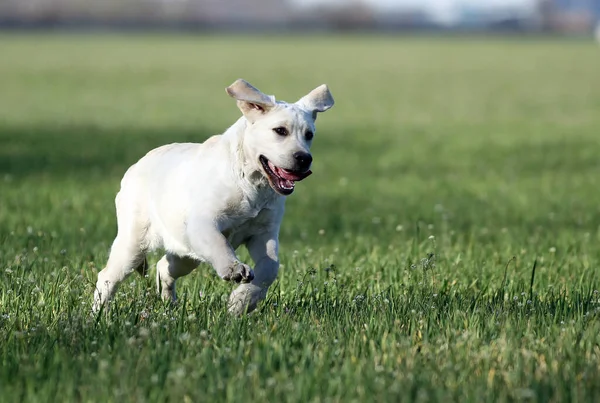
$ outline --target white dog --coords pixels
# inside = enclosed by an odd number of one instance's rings
[[[236,315],[253,310],[258,302],[263,299],[278,273],[278,235],[284,211],[285,197],[293,192],[295,183],[309,176],[312,157],[309,150],[315,131],[315,120],[318,112],[324,112],[333,106],[334,101],[326,85],[321,85],[292,105],[261,92],[243,80],[238,80],[225,90],[235,100],[243,116],[223,134],[214,136],[201,144],[191,143],[165,145],[151,151],[128,170],[122,179],[120,191],[116,197],[118,233],[113,243],[106,267],[98,274],[93,307],[95,312],[112,297],[118,285],[134,270],[146,274],[146,253],[157,248],[164,248],[166,253],[157,264],[156,278],[158,291],[164,299],[176,301],[175,286],[176,279],[189,273],[202,261],[211,264],[222,279],[241,283],[230,295],[229,310]],[[254,270],[236,258],[235,250],[242,244],[246,245],[255,264]]]

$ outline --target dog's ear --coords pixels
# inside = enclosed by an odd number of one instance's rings
[[[318,112],[324,112],[331,108],[334,104],[334,100],[327,86],[328,85],[323,84],[313,90],[308,94],[300,99],[297,103],[303,108],[307,110],[312,112],[315,119]]]
[[[227,94],[237,100],[237,105],[247,119],[253,122],[259,116],[266,113],[276,105],[274,97],[263,93],[243,79],[238,79],[226,89]]]

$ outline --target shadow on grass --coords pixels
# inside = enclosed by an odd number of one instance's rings
[[[516,143],[508,145],[490,144],[474,149],[464,148],[460,156],[447,156],[443,142],[437,140],[433,142],[416,139],[410,142],[410,150],[406,150],[407,144],[390,138],[387,133],[364,138],[362,128],[343,129],[337,135],[321,136],[315,144],[315,151],[328,169],[349,176],[364,175],[397,179],[399,175],[410,173],[422,179],[442,178],[453,173],[479,177],[492,173],[509,178],[516,174],[528,175],[551,171],[578,174],[590,173],[598,168],[597,156],[600,149],[599,143],[575,139],[560,142],[550,141],[542,144]],[[85,174],[91,171],[108,172],[128,167],[150,150],[160,145],[176,142],[201,142],[225,129],[203,127],[195,128],[174,127],[154,128],[102,128],[95,126],[56,125],[44,127],[38,126],[16,126],[0,127],[0,174],[8,174],[20,177],[42,173],[52,175]],[[389,160],[390,154],[395,156],[393,163],[380,164],[381,157]],[[466,159],[467,163],[459,166],[455,164],[456,158]],[[345,138],[344,147],[340,147],[340,138]]]
[[[306,185],[301,183],[297,194],[289,200],[290,218],[302,213],[304,220],[290,220],[282,229],[282,237],[297,238],[299,232],[314,234],[326,227],[328,236],[349,233],[368,233],[389,238],[389,230],[399,224],[414,228],[418,222],[438,224],[443,214],[434,212],[434,206],[443,204],[448,226],[464,234],[479,226],[497,227],[526,226],[530,232],[543,225],[546,230],[564,228],[594,230],[600,219],[599,210],[593,207],[589,187],[564,179],[572,177],[589,182],[597,176],[599,145],[580,139],[563,142],[549,141],[543,144],[515,143],[508,145],[491,144],[480,148],[459,147],[460,155],[448,155],[441,141],[428,142],[425,138],[398,141],[385,131],[364,137],[367,129],[359,127],[347,128],[341,127],[338,132],[321,135],[315,143],[315,174]],[[176,142],[200,142],[224,129],[211,127],[187,128],[183,126],[156,128],[103,128],[96,126],[78,126],[65,124],[52,126],[0,126],[0,178],[8,176],[16,179],[43,178],[51,181],[74,180],[82,184],[83,191],[92,191],[94,181],[109,179],[117,185],[127,168],[156,146]],[[557,173],[555,189],[571,188],[554,198],[538,197],[540,188],[523,181],[524,177],[534,177],[545,172]],[[514,195],[520,193],[531,203],[538,203],[535,210],[528,203],[519,203]],[[385,220],[384,225],[374,226],[371,220]],[[351,186],[340,187],[340,179],[346,180]],[[548,212],[554,212],[556,217],[549,223]],[[499,191],[497,185],[502,183],[507,190]],[[584,212],[576,216],[574,211]]]
[[[191,129],[171,129],[167,128],[157,129],[126,128],[109,130],[92,126],[57,126],[53,127],[0,127],[0,174],[21,178],[34,175],[43,175],[63,177],[89,177],[91,173],[94,177],[122,175],[126,169],[153,148],[164,144],[176,142],[201,142],[216,132],[205,128]]]

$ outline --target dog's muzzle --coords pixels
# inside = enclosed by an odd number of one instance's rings
[[[275,166],[274,164],[265,157],[261,155],[259,159],[268,179],[270,186],[278,193],[285,196],[290,195],[294,190],[295,182],[303,180],[312,173],[308,168],[309,163],[306,170],[301,172],[297,171],[289,170]]]

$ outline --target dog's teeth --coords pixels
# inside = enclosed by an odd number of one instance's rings
[[[285,180],[281,180],[279,183],[279,184],[281,188],[286,190],[290,190],[294,188],[295,184],[293,181]]]

